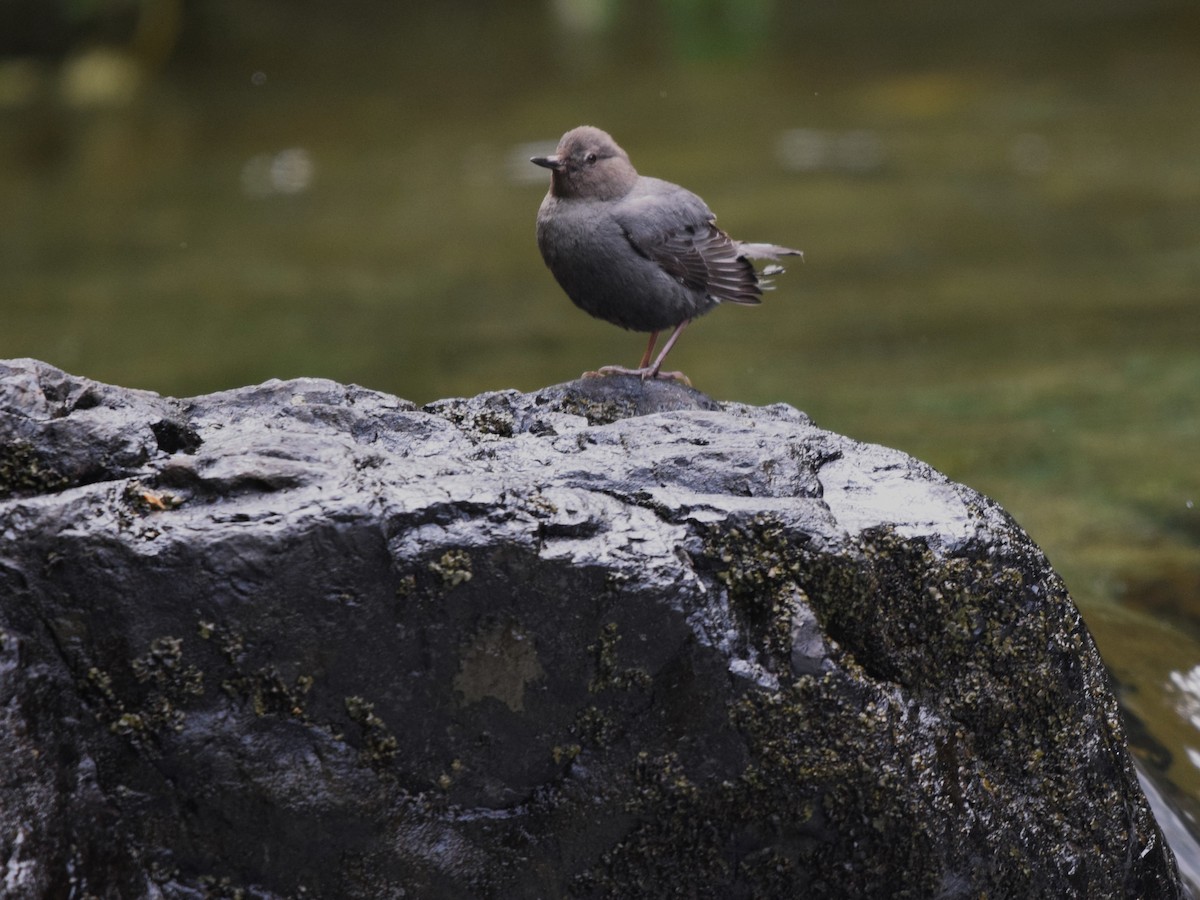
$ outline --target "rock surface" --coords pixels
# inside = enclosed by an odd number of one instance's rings
[[[0,363],[0,878],[4,897],[857,897],[1182,897],[1175,865],[1140,791],[1100,659],[1072,601],[1038,549],[997,505],[903,454],[822,431],[795,409],[719,403],[682,386],[617,377],[417,406],[388,395],[309,378],[180,400],[99,384],[30,360]]]

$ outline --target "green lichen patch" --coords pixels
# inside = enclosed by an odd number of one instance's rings
[[[201,639],[214,642],[229,665],[240,669],[245,647],[245,641],[243,635],[238,631],[213,621],[201,619],[197,624],[197,634]]]
[[[728,701],[728,727],[745,741],[743,762],[668,753],[640,754],[623,777],[632,798],[625,808],[636,823],[575,886],[579,895],[650,898],[665,883],[679,896],[937,896],[958,883],[971,885],[975,896],[1031,896],[1055,865],[1040,856],[1046,846],[1088,846],[1096,859],[1118,859],[1129,840],[1128,823],[1088,822],[1089,802],[1117,790],[1119,772],[1079,764],[1081,752],[1097,759],[1122,741],[1118,719],[1101,683],[1083,672],[1103,672],[1077,612],[1035,548],[968,546],[946,553],[886,528],[870,531],[840,553],[817,552],[775,520],[762,517],[707,532],[696,566],[727,591],[730,605],[779,675],[777,691],[754,687]],[[829,643],[832,669],[818,676],[786,671],[792,624],[801,604],[808,606]],[[943,826],[967,818],[986,831],[997,852],[986,858],[958,853],[962,843]],[[1055,889],[1108,884],[1110,872],[1073,873],[1065,863]],[[600,682],[617,643],[608,635],[594,644]],[[1048,820],[1028,802],[1031,795],[1063,815]],[[603,717],[587,720],[600,735]],[[1031,827],[1045,839],[1030,842]]]
[[[43,458],[31,444],[21,441],[14,441],[0,444],[0,501],[15,496],[26,496],[58,492],[70,486],[70,479],[55,468],[52,463]]]
[[[965,546],[952,555],[935,553],[923,540],[906,538],[885,527],[863,533],[856,545],[841,553],[813,552],[779,523],[765,516],[740,525],[714,527],[707,533],[698,565],[728,590],[730,604],[756,638],[768,666],[787,681],[792,622],[800,602],[812,608],[843,669],[861,669],[871,680],[898,684],[980,732],[1004,733],[1032,715],[1041,722],[1072,706],[1084,687],[1072,659],[1091,650],[1091,640],[1060,582],[1039,580],[1046,564],[1034,550],[1007,553],[1002,563],[985,547]]]
[[[515,422],[512,410],[510,394],[502,393],[485,396],[482,403],[462,399],[437,401],[426,406],[425,411],[438,415],[466,431],[481,435],[493,437],[510,438],[515,434]]]
[[[308,723],[312,721],[307,708],[308,696],[316,680],[311,675],[300,673],[290,680],[284,677],[275,665],[269,662],[253,667],[247,664],[245,638],[239,631],[208,620],[200,620],[197,625],[197,633],[203,640],[213,642],[228,666],[229,674],[221,682],[221,687],[227,696],[250,705],[256,716],[280,715]]]
[[[473,576],[471,555],[465,550],[461,549],[447,550],[439,559],[428,564],[429,570],[441,578],[444,586],[448,589],[452,588],[471,580]]]
[[[875,680],[893,682],[981,734],[1011,735],[1080,707],[1080,697],[1088,695],[1078,657],[1095,651],[1075,608],[1058,583],[1040,581],[1041,560],[1012,558],[1000,563],[983,547],[966,547],[951,557],[936,554],[920,540],[905,539],[885,529],[864,534],[855,556],[815,558],[799,579],[827,633]]]
[[[249,673],[235,675],[222,681],[221,687],[228,695],[242,699],[249,703],[256,716],[261,717],[274,714],[293,718],[306,722],[311,721],[306,708],[306,698],[314,683],[312,676],[299,675],[290,682],[283,677],[274,666],[267,664]]]
[[[729,590],[732,597],[748,611],[761,615],[770,614],[770,603],[766,598],[782,584],[795,581],[805,570],[805,558],[801,548],[779,521],[767,516],[757,516],[745,523],[731,526],[722,524],[711,526],[706,536],[704,551],[706,557],[718,563],[716,576]]]
[[[374,705],[360,696],[345,697],[345,706],[348,716],[360,727],[364,745],[362,752],[362,758],[374,767],[386,766],[394,760],[398,752],[399,745],[397,739],[383,721],[374,711]]]
[[[186,717],[186,706],[204,693],[203,673],[194,665],[184,663],[182,641],[172,635],[153,639],[147,652],[130,661],[129,667],[134,683],[121,688],[109,672],[94,666],[89,668],[81,684],[81,692],[93,702],[97,719],[107,723],[111,733],[124,736],[141,749],[154,752],[156,740],[167,733],[181,731]]]
[[[105,671],[97,667],[91,667],[86,674],[84,685],[85,692],[95,695],[107,706],[114,709],[122,706],[113,689],[111,676]]]
[[[514,436],[514,420],[511,412],[505,410],[487,409],[482,411],[472,419],[471,424],[476,431],[484,434],[508,438]]]
[[[584,417],[590,426],[605,425],[636,415],[636,405],[629,400],[609,399],[595,399],[579,394],[568,394],[562,398],[559,406],[560,412]]]
[[[570,728],[570,732],[583,746],[601,749],[610,746],[623,730],[611,713],[594,704],[580,710]]]
[[[581,744],[575,744],[555,745],[551,750],[551,757],[556,765],[560,765],[571,762],[579,756],[582,751]]]
[[[581,746],[599,749],[609,747],[624,733],[633,707],[644,702],[652,683],[652,677],[640,668],[621,666],[617,647],[622,639],[616,622],[608,622],[603,625],[595,641],[587,646],[587,651],[593,658],[593,673],[588,683],[588,691],[594,698],[594,702],[581,709],[569,729]]]
[[[779,521],[767,516],[757,516],[745,523],[731,526],[723,524],[710,527],[704,537],[702,555],[697,561],[699,568],[713,572],[716,580],[727,589],[731,606],[740,617],[756,640],[768,666],[778,673],[786,673],[791,647],[792,625],[797,603],[805,600],[801,584],[809,560],[805,548],[808,536],[791,534]]]
[[[395,598],[399,601],[404,600],[411,596],[416,592],[417,586],[417,579],[415,574],[411,573],[403,573],[398,579],[394,591]]]
[[[928,858],[938,837],[937,786],[931,779],[925,789],[913,789],[913,771],[927,765],[918,753],[921,743],[908,744],[906,721],[912,710],[877,694],[842,672],[818,678],[804,677],[778,692],[752,691],[730,707],[731,722],[747,739],[751,761],[739,780],[737,815],[742,816],[747,803],[755,821],[768,829],[775,864],[803,874],[801,883],[818,896],[936,896],[940,874],[916,870],[909,861]],[[762,856],[741,860],[743,877],[754,880],[757,890],[766,891],[774,870],[762,866]]]
[[[203,673],[194,665],[185,665],[183,661],[183,640],[169,635],[153,639],[147,652],[130,663],[137,682],[153,684],[159,691],[179,697],[197,697],[203,695]]]
[[[534,517],[540,519],[552,518],[559,513],[559,507],[539,491],[534,491],[525,498],[524,508]]]
[[[463,773],[467,769],[462,760],[455,758],[451,763],[448,771],[442,772],[435,781],[438,788],[444,792],[449,790]]]
[[[609,622],[604,625],[596,641],[588,646],[588,652],[593,655],[595,665],[594,674],[588,686],[589,692],[596,693],[608,690],[625,691],[633,689],[644,689],[650,685],[651,679],[648,673],[641,669],[630,667],[620,667],[617,648],[621,638],[617,623]]]
[[[904,797],[912,776],[895,747],[905,710],[878,703],[839,674],[825,679],[800,678],[782,691],[753,690],[729,703],[729,724],[746,739],[747,761],[738,768],[714,769],[709,760],[687,762],[677,753],[638,753],[624,777],[628,799],[624,810],[636,824],[575,885],[576,894],[612,898],[664,897],[663,885],[671,885],[669,896],[734,897],[817,896],[873,897],[938,895],[940,873],[909,872],[911,860],[930,850],[917,830],[936,832],[935,809],[909,805]]]
[[[723,816],[721,797],[711,795],[706,787],[696,783],[672,752],[659,755],[640,753],[632,763],[630,777],[634,791],[625,809],[639,821],[627,837],[602,856],[601,864],[575,883],[578,892],[615,898],[686,897],[720,896],[722,886],[729,884],[732,863],[723,849],[729,835],[730,822]],[[717,785],[717,795],[725,794],[725,789]]]

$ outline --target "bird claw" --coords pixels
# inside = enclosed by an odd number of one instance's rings
[[[603,377],[609,375],[619,374],[624,375],[636,375],[644,377],[649,370],[640,368],[630,368],[618,365],[606,365],[597,370],[584,373],[583,377]]]
[[[679,382],[688,387],[692,387],[691,381],[682,371],[663,372],[661,371],[654,374],[655,378],[663,380],[671,380]]]

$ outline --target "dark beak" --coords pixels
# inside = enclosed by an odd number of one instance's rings
[[[549,156],[547,157],[532,157],[530,161],[539,166],[557,171],[561,169],[565,163],[556,156]]]

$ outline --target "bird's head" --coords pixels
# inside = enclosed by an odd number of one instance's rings
[[[551,156],[531,158],[531,162],[552,170],[551,194],[566,199],[616,200],[624,196],[633,188],[638,176],[627,155],[606,132],[592,126],[581,126],[566,133],[559,142],[555,154]]]

